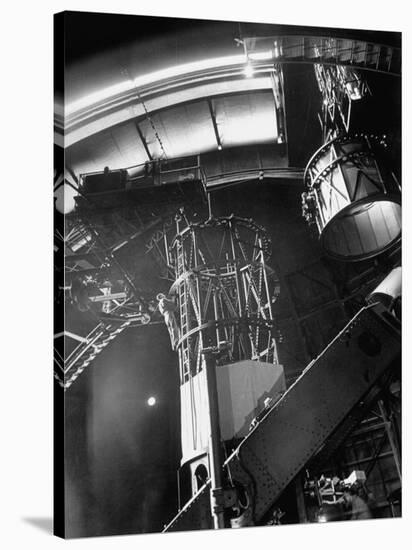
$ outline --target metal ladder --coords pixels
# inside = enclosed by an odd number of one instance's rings
[[[178,290],[179,296],[180,329],[180,338],[182,339],[186,334],[189,328],[189,321],[187,297],[187,284],[183,277],[186,270],[185,265],[185,256],[184,247],[180,238],[177,242],[177,278],[182,277]],[[189,377],[190,371],[190,347],[189,338],[185,338],[181,344],[181,359],[182,363],[181,368],[181,376],[183,382]]]

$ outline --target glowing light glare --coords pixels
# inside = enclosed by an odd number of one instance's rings
[[[246,77],[251,78],[253,76],[254,72],[254,70],[251,64],[247,63],[244,69],[244,73]]]
[[[74,113],[118,94],[126,92],[134,88],[133,81],[129,79],[129,80],[120,82],[116,84],[87,95],[67,105],[65,111],[65,115],[70,115]]]
[[[258,61],[263,60],[268,60],[272,59],[273,55],[271,50],[267,50],[269,51],[257,52],[256,52],[248,54],[249,59]]]
[[[148,406],[152,407],[153,406],[156,404],[156,398],[152,396],[148,398],[147,402]]]
[[[238,55],[219,57],[184,64],[157,71],[140,76],[97,91],[71,103],[66,106],[66,115],[70,115],[80,110],[91,106],[115,95],[129,91],[147,85],[153,84],[162,80],[196,72],[227,66],[235,65],[239,65],[245,62],[245,57],[243,53]]]
[[[184,75],[190,73],[227,66],[242,64],[245,60],[245,56],[241,53],[240,55],[226,56],[218,58],[214,58],[188,63],[181,65],[172,67],[135,78],[134,83],[137,87],[153,83],[165,79]]]
[[[327,521],[326,516],[323,514],[318,515],[318,519],[317,517],[319,523],[326,523]]]

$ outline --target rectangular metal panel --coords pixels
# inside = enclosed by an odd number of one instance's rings
[[[253,475],[256,485],[255,519],[259,519],[344,418],[378,380],[400,353],[399,335],[393,330],[369,307],[362,309],[321,354],[304,372],[272,410],[246,439],[241,443],[239,456],[241,463]]]
[[[226,441],[233,438],[242,438],[247,435],[253,418],[264,409],[264,402],[266,398],[278,399],[286,389],[283,369],[282,365],[276,365],[255,361],[245,360],[228,365],[218,367],[216,372],[218,385],[219,407],[219,413],[222,439]]]

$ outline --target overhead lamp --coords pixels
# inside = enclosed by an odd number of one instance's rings
[[[222,150],[222,145],[219,143],[217,149],[218,147],[219,152],[220,151]]]

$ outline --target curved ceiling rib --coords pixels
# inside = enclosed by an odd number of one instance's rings
[[[156,110],[195,99],[225,93],[224,83],[230,83],[231,90],[239,92],[253,89],[256,84],[258,89],[270,88],[269,77],[275,63],[305,63],[342,64],[363,69],[398,74],[400,69],[400,52],[398,48],[358,40],[315,36],[246,37],[243,41],[245,53],[191,62],[138,76],[133,76],[127,68],[122,67],[120,72],[127,78],[69,102],[65,109],[66,147],[99,130],[141,115],[141,100],[150,103],[148,110]],[[252,83],[245,79],[245,67],[247,76],[253,76]]]
[[[395,73],[398,69],[399,48],[374,44],[359,40],[313,36],[279,36],[281,37],[243,38],[243,53],[239,54],[235,49],[226,49],[221,57],[192,61],[185,55],[185,63],[138,75],[139,67],[149,68],[148,59],[143,60],[132,52],[122,52],[89,67],[94,67],[94,72],[77,71],[76,86],[69,84],[66,97],[68,101],[64,114],[56,112],[56,128],[63,128],[67,163],[75,174],[102,170],[106,165],[113,169],[136,165],[158,158],[168,158],[212,152],[218,153],[223,149],[262,144],[284,143],[286,137],[282,132],[284,112],[279,102],[279,91],[276,87],[276,79],[282,80],[282,63],[331,63],[352,64],[364,69]],[[286,158],[276,168],[284,168],[289,164]],[[88,75],[82,87],[81,74]],[[69,72],[68,83],[73,82]]]
[[[65,125],[65,141],[67,147],[98,132],[122,123],[145,115],[144,103],[148,112],[163,110],[181,104],[188,103],[201,99],[235,93],[243,93],[262,90],[271,90],[272,84],[270,76],[274,66],[260,64],[254,71],[253,78],[245,77],[244,67],[219,67],[214,70],[197,71],[166,80],[164,79],[140,86],[136,84],[138,79],[128,81],[131,87],[127,88],[125,83],[101,91],[100,99],[96,102],[97,95],[93,94],[90,105],[86,106],[87,98],[68,105],[66,110]],[[111,96],[106,95],[114,91]]]
[[[75,100],[67,105],[66,112],[68,116],[72,115],[84,109],[89,109],[94,105],[102,101],[107,100],[116,94],[140,89],[142,93],[147,89],[155,90],[157,86],[161,87],[166,84],[168,88],[191,77],[202,76],[207,75],[209,71],[212,74],[220,71],[230,70],[231,67],[235,67],[245,62],[245,55],[237,55],[235,56],[229,56],[188,63],[176,66],[146,74],[133,78],[129,75],[129,79],[123,82],[101,89],[98,91]],[[129,73],[129,71],[122,71]]]
[[[277,144],[279,136],[275,102],[272,90],[256,89],[245,93],[222,93],[221,95],[179,104],[153,112],[146,103],[150,116],[150,120],[145,116],[143,108],[140,116],[116,125],[105,127],[66,148],[66,161],[76,174],[102,170],[106,165],[113,169],[137,165],[152,159],[165,157],[170,158],[197,154],[218,150],[219,146],[225,149],[249,144],[268,143]]]

